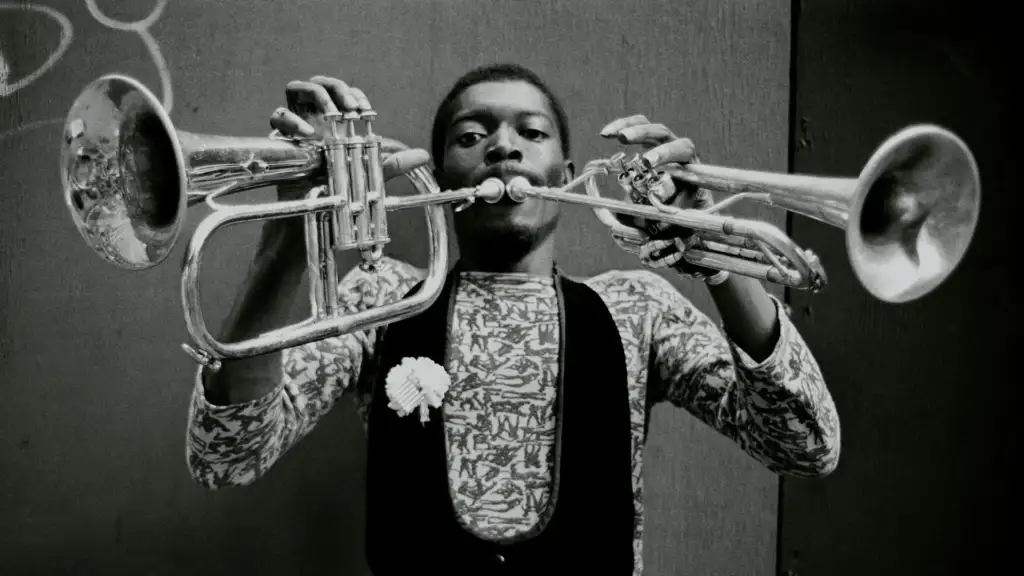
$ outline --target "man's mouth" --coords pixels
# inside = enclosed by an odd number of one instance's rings
[[[478,184],[489,178],[497,178],[506,184],[514,178],[519,177],[523,177],[532,185],[539,185],[538,181],[539,179],[536,175],[529,171],[514,165],[498,165],[487,170],[477,183]]]
[[[532,185],[538,185],[538,178],[533,173],[513,165],[498,165],[486,171],[476,184],[477,185],[490,178],[495,178],[500,180],[506,185],[515,178],[524,179]],[[500,206],[515,206],[522,205],[524,202],[514,200],[505,192],[498,201],[492,204]]]

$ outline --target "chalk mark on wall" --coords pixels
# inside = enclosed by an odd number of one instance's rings
[[[170,114],[173,106],[173,95],[170,72],[159,46],[149,29],[160,17],[166,5],[167,0],[158,0],[154,10],[145,18],[135,22],[122,22],[111,19],[101,12],[95,0],[85,0],[87,8],[96,21],[109,28],[115,30],[136,32],[148,49],[158,71],[161,82],[162,92],[162,104],[168,114]]]
[[[0,133],[0,141],[12,136],[28,131],[46,126],[64,123],[64,118],[51,118],[42,120],[28,122],[17,127]]]
[[[0,51],[0,89],[6,90],[7,82],[10,72],[9,68],[3,55],[3,51]]]
[[[121,22],[110,18],[101,12],[95,0],[84,0],[92,17],[103,26],[115,30],[136,32],[140,37],[147,48],[157,68],[161,83],[162,104],[169,115],[173,106],[173,95],[170,71],[158,44],[148,29],[158,20],[166,6],[167,0],[159,0],[151,13],[145,18],[136,22]],[[0,3],[0,10],[27,10],[43,13],[57,21],[61,27],[61,35],[59,45],[43,64],[34,72],[12,84],[8,84],[10,77],[10,67],[0,51],[0,97],[6,97],[25,87],[51,69],[66,52],[73,38],[73,26],[67,17],[53,8],[26,3]],[[64,118],[52,118],[25,123],[10,130],[0,132],[0,141],[21,133],[46,126],[64,123]]]
[[[0,11],[24,10],[37,12],[47,15],[59,24],[61,28],[60,40],[57,47],[37,69],[23,78],[12,83],[7,83],[10,79],[10,67],[0,52],[0,97],[6,97],[29,85],[52,68],[66,52],[73,38],[73,27],[69,19],[58,11],[50,7],[21,2],[15,3],[6,3],[0,3]]]
[[[11,82],[11,68],[4,56],[0,52],[0,98],[11,96],[17,91],[26,87],[54,67],[67,50],[74,36],[74,29],[70,20],[60,12],[50,7],[21,2],[15,3],[4,2],[0,4],[0,11],[26,10],[41,13],[56,21],[61,27],[60,39],[58,45],[42,64],[33,72],[18,80]],[[0,132],[0,140],[20,133],[50,125],[62,123],[62,119],[56,118],[27,122],[10,130]]]

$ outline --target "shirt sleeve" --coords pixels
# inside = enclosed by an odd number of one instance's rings
[[[200,367],[195,373],[188,418],[186,459],[190,473],[199,484],[211,489],[248,484],[262,476],[284,454],[311,431],[358,379],[362,365],[372,359],[376,342],[376,329],[322,340],[282,351],[278,386],[266,395],[248,402],[223,406],[211,404],[206,398]],[[339,301],[345,313],[352,313],[398,300],[408,292],[422,276],[421,271],[407,264],[387,258],[378,273],[369,274],[356,267],[339,282]]]
[[[806,477],[826,476],[837,467],[840,450],[840,429],[837,411],[816,359],[777,298],[770,295],[778,313],[780,328],[778,341],[770,356],[760,362],[755,361],[665,279],[652,273],[654,286],[651,290],[656,312],[652,321],[653,386],[651,391],[654,402],[665,400],[688,411],[738,444],[742,449],[775,473]]]

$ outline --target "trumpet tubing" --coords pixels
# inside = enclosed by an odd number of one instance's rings
[[[626,216],[694,231],[684,259],[707,269],[726,270],[797,289],[818,291],[828,282],[816,254],[801,248],[771,223],[728,216],[721,212],[744,199],[778,207],[844,230],[849,261],[859,281],[875,298],[892,303],[908,302],[933,290],[954,271],[971,242],[978,219],[980,184],[977,166],[967,146],[951,132],[933,125],[914,125],[892,135],[875,152],[856,179],[772,173],[698,164],[685,165],[681,181],[728,196],[708,209],[681,209],[666,205],[659,199],[669,179],[636,156],[628,160],[623,153],[590,163],[581,176],[559,188],[535,186],[520,177],[507,182],[494,178],[465,189],[441,191],[429,170],[421,167],[405,173],[418,194],[400,197],[387,196],[383,164],[383,138],[371,131],[375,112],[328,114],[329,132],[322,140],[287,139],[277,135],[241,138],[177,131],[154,95],[134,78],[109,74],[90,83],[76,99],[67,116],[61,150],[61,173],[65,202],[78,231],[97,255],[129,271],[151,268],[164,261],[179,239],[188,207],[204,201],[213,211],[196,225],[184,255],[180,285],[186,325],[196,346],[182,345],[196,360],[216,370],[222,359],[248,357],[387,324],[423,312],[439,295],[449,263],[444,204],[453,204],[457,212],[477,201],[496,202],[506,195],[517,201],[533,198],[589,207],[612,233],[638,248],[649,236],[618,218]],[[232,224],[288,217],[304,218],[311,314],[308,319],[241,342],[221,343],[208,331],[200,304],[199,277],[204,249],[214,232]],[[339,309],[336,250],[358,250],[364,266],[374,269],[390,239],[386,212],[420,207],[426,211],[430,258],[426,277],[418,291],[397,302],[350,314]],[[255,204],[220,204],[220,196],[283,182],[303,182],[312,186],[304,199]],[[604,198],[596,182],[600,176],[614,176],[626,199]]]
[[[970,246],[979,218],[981,186],[977,164],[968,146],[951,131],[935,125],[921,124],[907,127],[891,135],[876,149],[856,179],[777,173],[688,163],[679,178],[688,184],[728,195],[725,199],[706,209],[680,209],[661,203],[658,190],[668,184],[666,175],[657,173],[637,156],[628,161],[622,153],[598,164],[564,188],[536,188],[521,180],[513,184],[512,198],[534,197],[588,206],[613,233],[634,243],[644,242],[644,233],[621,222],[615,215],[627,215],[695,230],[694,244],[683,256],[689,263],[717,270],[725,270],[803,290],[819,291],[828,283],[824,269],[814,252],[800,248],[780,230],[769,223],[725,216],[720,212],[744,199],[776,207],[844,230],[849,261],[857,279],[872,296],[887,303],[906,303],[932,292],[954,272]],[[629,201],[622,202],[602,197],[595,180],[597,176],[614,174]],[[573,194],[567,191],[583,182],[588,195]]]

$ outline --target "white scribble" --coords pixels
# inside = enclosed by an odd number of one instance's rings
[[[10,71],[2,52],[0,50],[0,87],[6,87],[9,76]]]
[[[101,12],[96,4],[96,0],[84,0],[91,15],[102,25],[115,30],[136,32],[140,37],[149,51],[158,70],[162,88],[162,104],[169,115],[173,106],[173,95],[170,72],[166,62],[156,41],[148,29],[158,20],[164,9],[168,0],[157,0],[157,4],[151,13],[144,19],[134,22],[121,22],[111,19]]]
[[[157,68],[162,87],[162,104],[169,115],[173,106],[173,95],[170,72],[159,46],[148,28],[158,20],[166,6],[167,0],[158,0],[154,9],[147,17],[136,22],[121,22],[111,19],[101,12],[95,0],[84,0],[90,13],[97,22],[110,29],[137,33],[149,51]],[[30,84],[53,67],[68,49],[73,37],[73,26],[68,18],[53,8],[21,2],[17,3],[0,2],[0,10],[26,10],[40,12],[54,19],[61,27],[61,34],[58,47],[38,69],[24,78],[10,84],[10,67],[0,52],[0,97],[6,97]],[[0,141],[27,131],[64,122],[64,118],[51,118],[26,123],[9,130],[0,132]]]
[[[51,69],[65,53],[73,39],[73,26],[68,18],[53,8],[22,2],[16,3],[0,3],[0,11],[28,10],[45,14],[57,22],[62,27],[58,46],[49,56],[38,69],[23,78],[12,83],[8,83],[10,79],[10,67],[0,53],[0,97],[6,97],[27,86]]]
[[[28,122],[17,127],[6,131],[0,132],[0,141],[18,134],[28,131],[46,126],[60,124],[64,122],[64,118],[50,118],[50,119]]]

